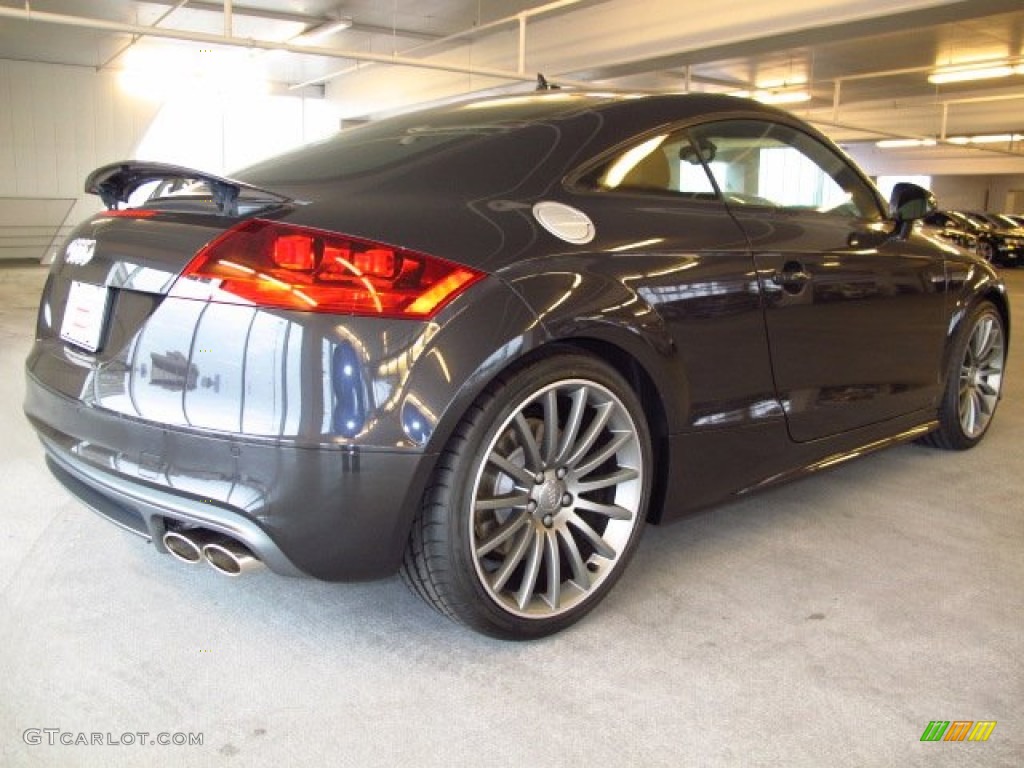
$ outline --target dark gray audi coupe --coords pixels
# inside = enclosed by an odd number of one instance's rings
[[[413,591],[444,614],[490,636],[518,639],[544,636],[574,623],[597,604],[622,574],[644,527],[904,441],[919,439],[944,448],[969,449],[985,436],[1000,397],[1009,329],[1006,288],[986,262],[919,229],[934,203],[927,190],[900,184],[888,205],[860,170],[816,130],[780,110],[727,96],[595,94],[562,90],[457,103],[368,124],[225,178],[182,167],[130,160],[100,168],[85,183],[108,209],[77,227],[53,265],[41,299],[35,345],[27,361],[26,414],[39,435],[52,473],[84,504],[175,557],[235,575],[261,562],[277,573],[333,580],[378,579],[400,570]]]

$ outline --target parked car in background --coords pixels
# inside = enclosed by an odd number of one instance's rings
[[[1013,217],[1005,214],[985,212],[976,214],[983,217],[999,230],[1021,230],[1021,224]]]
[[[1015,222],[1018,227],[1024,227],[1024,215],[1018,214],[1002,214],[1007,218]]]
[[[981,258],[923,235],[914,224],[935,205],[930,192],[898,183],[888,205],[861,170],[819,131],[781,110],[729,96],[620,96],[556,91],[451,104],[372,123],[225,177],[132,159],[97,169],[85,184],[108,208],[77,227],[55,260],[42,295],[34,344],[26,363],[25,412],[40,437],[52,472],[83,503],[177,559],[236,575],[260,561],[278,573],[347,581],[402,574],[415,593],[446,616],[501,639],[538,638],[569,626],[600,602],[626,568],[647,522],[658,523],[909,440],[962,451],[984,439],[1000,398],[1010,319],[1005,284]],[[633,584],[631,600],[657,599],[657,588]],[[156,181],[155,195],[130,208],[133,192]]]
[[[1024,229],[1011,219],[997,214],[967,211],[963,215],[980,226],[988,228],[986,237],[980,240],[979,255],[992,263],[1003,266],[1017,266],[1024,258]]]
[[[947,211],[933,211],[922,219],[922,228],[924,232],[954,243],[974,253],[981,253],[980,244],[983,233],[981,227],[972,222],[960,213]]]

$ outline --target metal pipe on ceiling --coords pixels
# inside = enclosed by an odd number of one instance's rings
[[[130,42],[121,48],[99,66],[96,70],[101,71],[108,67],[139,42],[146,35],[135,35]],[[149,26],[153,29],[157,27],[172,14],[187,4],[191,0],[179,0],[176,4],[167,10],[162,14]]]
[[[519,35],[518,58],[518,66],[517,71],[521,73],[525,73],[526,54],[526,25],[527,19],[524,15],[520,15],[519,20]]]
[[[993,102],[1011,100],[1016,100],[1024,98],[1024,92],[995,94],[987,96],[967,97],[957,97],[943,100],[942,104],[965,104]]]
[[[342,50],[221,35],[150,27],[113,21],[0,6],[0,18],[10,18],[24,21],[44,23],[132,35],[140,35],[231,47],[285,52],[398,66],[473,75],[517,82],[534,82],[535,76],[494,68],[464,66],[427,61],[394,55],[375,54],[366,52]],[[591,87],[590,83],[561,80],[564,85],[587,88]],[[318,79],[307,84],[312,85],[323,81]]]
[[[366,53],[235,37],[229,34],[221,35],[159,28],[77,16],[36,11],[26,2],[23,9],[0,6],[0,18],[5,18],[110,32],[135,36],[146,36],[206,44],[309,55],[480,76],[515,82],[533,82],[535,78],[525,72],[437,63],[403,56]],[[512,23],[523,24],[521,16],[525,18],[576,4],[587,0],[559,0],[534,9],[438,40],[439,43],[461,38],[497,26]],[[829,121],[810,118],[810,123],[893,138],[908,137],[874,129],[842,124],[836,120]],[[835,78],[835,82],[856,80],[926,71],[926,66]],[[950,99],[943,104],[986,102],[1024,97],[1016,94],[998,96]],[[1021,157],[1020,153],[988,147],[970,147],[977,151]],[[224,0],[225,32],[230,30],[232,8],[231,0]],[[559,79],[560,83],[571,87],[592,88],[594,83]],[[319,84],[337,74],[314,80],[296,87]],[[834,108],[838,106],[838,87],[834,95]],[[690,74],[693,80],[698,80],[698,75]],[[521,71],[526,65],[521,60]]]
[[[891,77],[912,74],[929,73],[941,68],[941,65],[931,64],[912,67],[866,72],[853,75],[840,76],[832,79],[841,81],[850,82]],[[970,62],[971,67],[1008,62],[1012,65],[1018,65],[1024,61],[1021,57],[1005,56],[974,60]]]
[[[521,19],[527,20],[534,17],[548,14],[554,11],[589,1],[590,0],[557,0],[552,2],[530,8],[510,16],[504,17],[454,33],[445,36],[417,47],[416,50],[431,46],[444,44],[468,37],[472,37],[491,30],[516,23]]]
[[[309,28],[336,20],[332,17],[296,13],[285,10],[274,10],[234,4],[232,10],[232,19],[246,18],[297,23]],[[350,30],[372,34],[388,35],[395,34],[402,37],[420,39],[427,41],[438,39],[436,35],[408,29],[397,29],[355,22]],[[223,12],[222,2],[210,2],[206,0],[192,0],[189,4],[190,9],[220,16]],[[146,2],[159,5],[173,5],[176,0],[146,0]]]
[[[806,116],[806,121],[822,130],[829,128],[867,134],[878,139],[903,139],[930,140],[934,137],[894,132]],[[934,139],[940,145],[954,147],[961,149],[1020,158],[1024,157],[1024,153],[1008,149],[1001,149],[991,146],[965,145],[943,139]],[[844,141],[836,141],[843,144],[859,143],[863,140],[855,139]]]
[[[1008,94],[1006,93],[986,96],[970,97],[962,97],[943,100],[941,104],[942,109],[940,139],[942,141],[946,141],[947,137],[947,129],[950,109],[951,105],[960,104],[976,104],[989,103],[1003,101],[1024,99],[1024,93],[1017,92]],[[1013,142],[1010,142],[1011,149],[1010,154],[1019,155],[1019,152],[1012,150]]]
[[[408,49],[405,53],[420,52],[427,48],[438,47],[469,37],[475,37],[482,33],[513,24],[519,24],[519,74],[524,75],[523,79],[532,80],[536,78],[525,76],[526,40],[526,22],[531,18],[543,15],[591,0],[557,0],[528,9],[521,12],[454,33],[445,36]],[[300,88],[312,85],[318,85],[352,72],[356,69],[350,67],[296,84],[293,88]],[[559,83],[568,84],[575,84],[560,78]]]

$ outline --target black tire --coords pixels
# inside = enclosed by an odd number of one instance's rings
[[[651,484],[652,458],[649,431],[640,401],[621,375],[600,360],[565,349],[498,378],[469,409],[442,454],[412,530],[401,571],[410,589],[441,613],[480,632],[500,639],[523,640],[550,635],[575,623],[600,602],[620,576],[637,546],[644,525]]]
[[[1000,398],[1006,351],[1006,338],[1002,315],[990,301],[984,300],[975,305],[967,315],[952,347],[948,363],[945,389],[939,411],[939,428],[924,437],[921,441],[946,450],[964,450],[974,447],[982,440],[990,425]]]

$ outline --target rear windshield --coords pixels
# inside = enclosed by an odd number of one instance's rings
[[[557,93],[539,95],[517,96],[458,104],[394,117],[343,131],[336,136],[250,167],[232,175],[237,179],[259,186],[272,188],[276,185],[323,181],[373,172],[412,161],[416,157],[445,145],[459,146],[492,135],[513,130],[538,119],[553,118],[585,109],[594,103],[594,97],[577,93]]]

